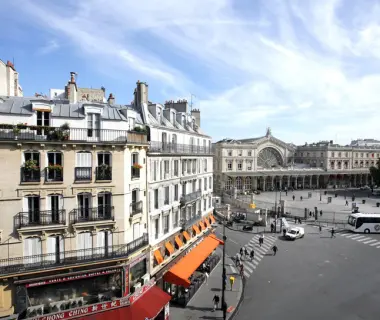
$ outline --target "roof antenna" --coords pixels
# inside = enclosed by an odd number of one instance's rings
[[[194,94],[191,94],[190,109],[191,112],[193,108],[193,97],[197,98],[196,97]]]

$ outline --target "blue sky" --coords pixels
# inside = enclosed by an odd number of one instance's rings
[[[156,102],[180,98],[189,98],[194,93],[194,106],[201,109],[201,127],[216,140],[226,137],[242,138],[265,135],[266,127],[271,126],[273,135],[285,141],[300,144],[321,140],[333,140],[343,144],[357,138],[379,138],[380,115],[380,3],[374,0],[254,0],[160,0],[148,0],[141,2],[129,0],[12,0],[2,4],[2,12],[6,13],[0,21],[1,37],[0,60],[14,60],[25,94],[32,95],[36,92],[47,93],[49,88],[63,88],[68,80],[70,70],[78,73],[78,84],[82,87],[104,87],[115,95],[117,103],[130,103],[136,80],[148,82],[150,100]]]

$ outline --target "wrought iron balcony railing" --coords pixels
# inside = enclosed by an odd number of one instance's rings
[[[50,167],[45,168],[45,180],[48,182],[62,182],[63,180],[63,167],[59,166],[56,167],[58,168],[48,168]]]
[[[114,144],[148,144],[147,137],[147,133],[123,130],[103,129],[71,128],[67,128],[43,126],[37,126],[2,124],[0,127],[0,140],[18,140],[47,141],[78,142],[98,142]]]
[[[143,211],[143,203],[142,201],[138,201],[136,202],[132,202],[130,205],[130,216],[131,216],[142,213]]]
[[[89,248],[78,250],[63,251],[55,253],[44,254],[29,256],[20,256],[0,259],[0,273],[1,275],[22,273],[29,270],[37,271],[39,270],[54,269],[58,267],[84,264],[84,263],[124,258],[129,256],[138,250],[148,245],[148,235],[146,233],[141,237],[136,239],[129,243],[125,244],[102,247]]]
[[[100,166],[96,167],[96,173],[95,171],[96,177],[95,179],[98,181],[108,181],[112,180],[112,167],[108,166]]]
[[[91,181],[92,179],[92,167],[75,167],[75,181]]]
[[[35,226],[58,225],[66,225],[66,210],[62,209],[63,210],[49,210],[41,211],[35,210],[37,211],[22,212],[18,213],[15,218],[15,222],[16,228],[31,227]]]
[[[171,143],[167,143],[159,141],[150,141],[149,145],[150,144],[148,152],[151,153],[158,153],[181,154],[205,154],[212,155],[213,151],[211,147],[186,144]]]
[[[73,223],[79,223],[84,222],[95,221],[114,220],[114,207],[112,206],[99,206],[95,208],[81,208],[75,209],[70,212],[70,222]]]
[[[185,229],[189,227],[199,221],[200,221],[201,217],[201,215],[198,211],[198,214],[191,216],[185,217],[187,216],[183,216],[180,221],[181,228]]]
[[[140,178],[140,170],[141,170],[140,168],[136,168],[132,166],[131,167],[131,175],[132,179],[136,179]]]
[[[23,167],[21,169],[21,182],[40,182],[41,177],[41,173],[40,169],[30,169]]]
[[[180,200],[181,206],[186,205],[186,204],[196,200],[201,197],[201,190],[197,190],[197,191],[184,195],[181,196]]]

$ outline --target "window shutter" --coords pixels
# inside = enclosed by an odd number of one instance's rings
[[[110,230],[108,231],[107,232],[107,237],[109,250],[112,248],[109,248],[113,246],[113,234]]]

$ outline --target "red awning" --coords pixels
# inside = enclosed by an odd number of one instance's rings
[[[142,320],[154,318],[158,315],[165,306],[171,299],[170,295],[166,293],[157,286],[153,286],[152,288],[147,291],[144,295],[131,305],[127,307],[120,308],[110,311],[96,314],[91,316],[87,316],[82,319],[86,320],[125,320],[129,319],[138,320]]]

